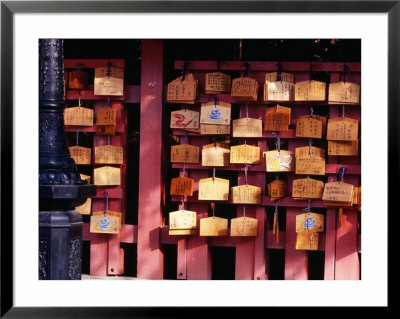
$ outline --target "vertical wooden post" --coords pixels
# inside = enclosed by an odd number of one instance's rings
[[[187,280],[212,280],[212,264],[211,251],[207,242],[207,237],[200,236],[199,233],[194,236],[188,236],[187,241],[186,254]],[[193,203],[189,205],[189,210],[195,211],[197,214],[197,220],[198,230],[199,232],[200,219],[208,217],[208,209],[209,201],[202,203]],[[197,183],[200,179],[209,177],[209,172],[205,170],[191,170],[189,173],[189,177],[194,179]],[[206,137],[199,137],[190,144],[200,147],[200,152],[203,145],[208,144],[210,138]],[[197,191],[194,196],[198,196]]]
[[[162,146],[160,141],[162,141],[163,89],[163,40],[142,40],[142,47],[141,93],[140,146],[139,190],[138,219],[138,239],[137,248],[138,252],[137,271],[137,277],[147,279],[162,279],[164,258],[161,248],[160,237],[160,227],[162,224],[162,209],[161,205],[162,201]]]
[[[285,256],[285,269],[284,280],[308,280],[308,256],[307,251],[303,250],[296,250],[296,241],[297,235],[295,227],[296,214],[297,215],[302,213],[301,208],[289,208],[288,206],[286,213]],[[288,144],[288,149],[294,154],[297,147],[305,146],[306,142],[301,140],[290,140]]]

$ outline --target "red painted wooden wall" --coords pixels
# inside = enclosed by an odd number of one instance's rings
[[[258,236],[253,238],[182,236],[169,236],[165,222],[168,212],[166,208],[168,201],[179,202],[181,198],[169,195],[165,169],[182,170],[182,164],[169,164],[167,137],[170,112],[173,106],[165,101],[166,83],[163,83],[163,40],[142,40],[142,67],[141,86],[126,86],[124,96],[112,100],[120,115],[120,123],[117,127],[118,134],[113,140],[114,145],[126,146],[126,115],[124,103],[140,103],[141,128],[140,133],[139,194],[138,225],[124,224],[119,235],[91,234],[87,223],[84,227],[84,240],[90,241],[91,252],[90,263],[90,274],[104,276],[124,273],[123,254],[120,243],[137,243],[137,277],[145,279],[164,279],[164,263],[163,244],[177,245],[177,279],[212,279],[212,256],[210,248],[218,246],[235,248],[235,279],[266,280],[270,275],[270,257],[272,250],[284,251],[284,280],[308,279],[309,252],[295,249],[296,234],[295,229],[295,218],[307,205],[306,201],[293,200],[290,196],[293,173],[288,174],[289,197],[279,200],[279,206],[286,208],[286,228],[280,232],[279,244],[275,242],[268,216],[274,204],[267,196],[265,187],[267,175],[264,164],[254,165],[249,168],[249,184],[262,186],[263,193],[262,204],[246,208],[246,215],[257,218],[259,222]],[[360,212],[353,208],[344,210],[340,228],[337,208],[325,208],[323,201],[312,201],[312,206],[323,209],[325,216],[325,232],[320,234],[318,250],[324,252],[324,279],[360,279]],[[257,62],[247,61],[249,65],[249,76],[257,79],[260,85],[259,100],[249,104],[249,117],[263,119],[267,105],[262,99],[265,73],[276,71],[276,62]],[[342,157],[328,156],[326,167],[328,181],[336,180],[338,167],[343,165],[347,168],[344,181],[359,186],[361,181],[360,157]],[[197,212],[197,219],[208,217],[208,202],[197,200],[198,180],[210,176],[210,169],[199,164],[186,164],[188,175],[195,180],[195,196],[187,198],[186,208]],[[188,69],[199,80],[200,94],[193,109],[214,97],[204,93],[204,74],[216,70],[218,64],[214,61],[175,61],[175,69],[180,70],[186,62]],[[289,104],[292,108],[292,119],[289,132],[281,132],[281,139],[288,141],[288,149],[292,151],[299,146],[305,146],[308,140],[295,138],[295,123],[298,116],[308,114],[309,102],[295,102]],[[295,74],[296,81],[307,80],[309,75],[309,62],[282,62],[283,71]],[[313,71],[326,72],[331,82],[339,81],[344,63],[313,63]],[[123,211],[123,222],[125,215],[125,206],[126,193],[124,180],[121,187],[109,191],[117,207]],[[78,62],[89,67],[104,66],[109,60],[65,60],[66,77],[69,69],[75,69]],[[264,132],[262,138],[248,138],[247,142],[259,146],[262,152],[268,149],[268,141],[273,138],[272,132]],[[189,144],[200,146],[212,142],[212,137],[189,132]],[[230,171],[240,182],[244,177],[244,165],[233,164],[216,170]],[[351,76],[350,81],[361,83],[361,63],[347,63]],[[332,105],[325,102],[312,104],[325,108],[331,118],[341,115],[341,105]],[[244,68],[243,62],[233,61],[220,64],[220,70],[242,72]],[[81,93],[82,99],[94,100],[96,109],[105,104],[104,97],[96,97],[90,90]],[[361,120],[361,105],[345,107],[346,116]],[[218,95],[220,101],[232,103],[233,108],[238,107],[241,115],[245,112],[245,104],[237,104],[228,94]],[[93,207],[102,203],[102,188],[93,202]],[[76,92],[67,90],[66,100],[77,99]],[[173,129],[172,134],[181,137],[185,135],[184,131]],[[102,138],[94,138],[94,145],[104,145]],[[127,165],[134,165],[127,157],[122,170],[122,175]],[[239,204],[236,215],[241,216],[242,210]],[[124,61],[111,61],[122,65]],[[67,132],[76,131],[67,127]],[[96,132],[91,127],[87,132]],[[232,205],[230,201],[221,205]]]

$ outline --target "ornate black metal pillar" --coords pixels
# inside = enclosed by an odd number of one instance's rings
[[[73,159],[71,158],[66,140],[63,119],[63,112],[65,107],[64,98],[63,39],[39,39],[39,46],[39,193],[39,279],[55,280],[70,279],[81,279],[82,229],[82,216],[73,209],[84,203],[87,198],[96,194],[96,187],[81,179]]]

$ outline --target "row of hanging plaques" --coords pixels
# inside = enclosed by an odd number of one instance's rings
[[[293,180],[292,193],[293,200],[310,200],[323,199],[325,206],[348,206],[359,205],[361,202],[360,198],[361,188],[349,184],[342,181],[325,183],[321,181],[309,177],[305,178]],[[198,200],[223,201],[229,200],[229,180],[215,177],[199,179],[198,188]],[[262,200],[261,187],[246,184],[232,187],[231,186],[232,203],[237,204],[261,204]],[[174,178],[171,181],[170,195],[181,196],[193,196],[194,180],[183,176]],[[268,195],[271,201],[277,200],[287,196],[287,189],[284,180],[275,180],[268,184]]]
[[[294,79],[294,75],[283,72],[266,73],[264,88],[264,101],[279,102],[306,101],[326,101],[326,83],[314,80],[303,81],[295,83]],[[210,94],[215,94],[230,93],[233,98],[237,101],[257,101],[258,95],[259,85],[257,80],[247,76],[248,71],[245,71],[244,76],[239,78],[235,78],[231,84],[231,79],[230,75],[219,72],[209,73],[205,74],[205,93]],[[183,75],[175,79],[168,84],[167,99],[170,102],[194,104],[199,91],[198,82],[192,74],[185,71]],[[335,103],[356,104],[360,104],[360,85],[355,83],[343,81],[329,84],[328,102]]]
[[[305,147],[299,147],[295,149],[295,156],[291,151],[285,150],[274,150],[263,152],[263,156],[266,172],[293,172],[300,175],[325,175],[325,149],[306,145]],[[229,149],[226,144],[217,142],[203,146],[202,151],[201,165],[209,167],[225,167],[231,164],[246,164],[251,165],[261,163],[260,151],[260,147],[245,144],[233,146]],[[171,157],[170,161],[173,163],[200,163],[199,155],[200,151],[199,147],[188,144],[171,145]]]
[[[123,96],[124,82],[124,69],[112,66],[110,62],[106,66],[102,67],[95,68],[94,75],[94,95],[119,96]],[[77,70],[73,70],[69,71],[68,89],[87,90],[88,88],[88,74],[79,68]]]
[[[342,116],[343,117],[332,118],[326,121],[326,117],[313,114],[300,116],[296,122],[296,137],[301,138],[312,138],[321,139],[325,134],[328,141],[328,155],[354,156],[358,155],[358,120]],[[215,135],[222,134],[226,135],[230,134],[231,114],[231,104],[228,103],[215,101],[216,102],[203,103],[199,112],[184,109],[171,112],[170,128],[178,128],[190,131],[200,132],[200,134]],[[288,131],[291,120],[291,108],[283,106],[277,105],[273,107],[268,107],[265,114],[264,127],[264,131],[281,132]],[[262,120],[249,118],[240,118],[232,121],[232,137],[262,137]]]

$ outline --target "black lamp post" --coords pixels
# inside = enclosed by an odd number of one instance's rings
[[[73,159],[71,158],[65,135],[63,113],[65,107],[64,98],[63,39],[39,39],[39,46],[39,278],[44,280],[81,279],[82,231],[82,216],[74,210],[75,207],[83,204],[87,198],[96,195],[96,186],[87,184],[87,182],[81,179]]]

